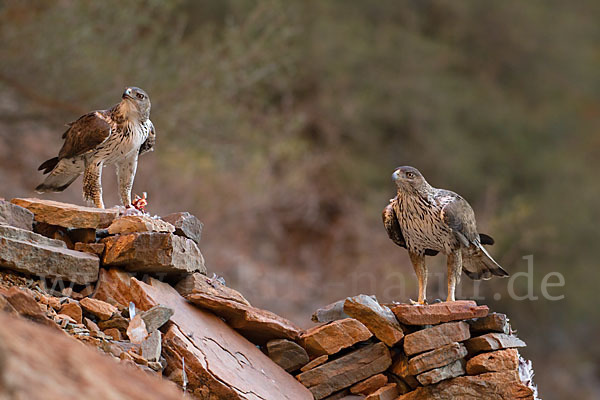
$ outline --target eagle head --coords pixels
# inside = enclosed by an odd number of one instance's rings
[[[395,169],[392,175],[392,179],[395,183],[399,191],[413,192],[413,193],[417,192],[424,193],[429,189],[429,185],[423,176],[416,168],[409,166],[402,166]]]
[[[148,94],[143,90],[137,87],[127,87],[123,93],[121,102],[122,106],[121,110],[127,119],[138,119],[143,121],[149,118],[151,106],[150,100]]]

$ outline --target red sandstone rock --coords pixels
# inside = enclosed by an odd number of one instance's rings
[[[171,376],[176,380],[181,379],[182,358],[185,358],[185,369],[188,381],[187,391],[201,397],[202,393],[217,399],[255,399],[308,400],[312,399],[310,392],[253,345],[213,314],[195,307],[179,295],[176,290],[167,284],[150,278],[149,285],[133,279],[131,286],[133,299],[139,309],[147,310],[158,303],[174,310],[169,327],[163,337],[163,355],[167,361],[167,367],[164,371],[165,376]]]
[[[485,317],[476,319],[468,322],[469,323],[471,332],[481,334],[481,333],[496,332],[507,334],[511,333],[510,332],[510,326],[506,315],[498,313],[492,313]]]
[[[118,341],[122,340],[122,336],[120,331],[116,328],[109,328],[103,331],[104,334],[113,338],[113,340],[117,340]]]
[[[118,310],[117,307],[101,300],[89,298],[84,298],[79,303],[82,308],[87,312],[97,317],[101,320],[106,320],[110,319],[112,315],[119,311]]]
[[[345,300],[343,309],[344,313],[364,324],[376,337],[390,347],[394,346],[402,340],[404,334],[393,313],[386,307],[381,305],[370,296],[362,295],[350,297]]]
[[[413,391],[399,397],[395,400],[426,400],[430,399],[443,400],[468,399],[503,400],[511,399],[528,400],[534,400],[533,391],[520,381],[517,372],[500,372],[490,373],[473,376],[462,376],[452,379],[443,381],[437,384],[418,388]]]
[[[301,330],[291,322],[269,311],[246,305],[226,299],[205,294],[195,293],[185,297],[196,306],[208,310],[222,318],[233,328],[237,330],[245,337],[257,344],[263,344],[272,339],[283,339],[296,340]]]
[[[427,305],[417,305],[401,304],[393,306],[392,310],[400,323],[407,325],[433,325],[448,322],[474,318],[484,317],[488,315],[489,309],[486,305],[478,306],[474,301],[460,300],[459,301],[438,303]]]
[[[82,310],[78,303],[72,302],[63,305],[61,309],[60,308],[60,313],[63,314],[67,315],[74,319],[76,323],[81,324],[82,322]]]
[[[177,284],[175,288],[184,297],[194,294],[203,294],[237,302],[249,306],[251,305],[239,292],[224,285],[217,280],[200,273],[195,273],[187,276],[179,282]]]
[[[407,355],[411,355],[438,348],[451,343],[463,341],[470,338],[469,328],[468,324],[464,322],[451,322],[421,330],[405,336],[404,341],[404,349]]]
[[[34,214],[35,221],[67,228],[92,228],[96,229],[108,227],[113,220],[118,216],[118,209],[103,209],[84,207],[48,200],[43,200],[31,198],[17,198],[11,200],[11,202],[27,209]]]
[[[365,400],[393,400],[397,398],[399,394],[396,383],[391,383],[381,388],[367,396]]]
[[[310,389],[316,399],[322,399],[333,393],[348,387],[371,376],[385,371],[391,365],[391,357],[388,348],[382,343],[376,343],[359,349],[347,354],[342,357],[300,374],[296,377],[300,382]]]
[[[359,342],[369,339],[372,335],[370,331],[360,322],[351,318],[334,321],[324,325],[312,328],[308,330],[300,336],[300,342],[311,356],[330,355],[334,354]]]
[[[469,375],[473,375],[491,372],[497,372],[509,370],[514,371],[518,369],[519,363],[519,354],[517,349],[507,349],[492,352],[488,352],[480,354],[467,361],[466,370]]]
[[[129,215],[127,216],[122,216],[115,219],[108,228],[108,232],[113,235],[118,234],[126,234],[140,232],[162,232],[171,233],[175,231],[175,227],[169,223],[157,218],[152,218],[146,215]]]
[[[206,274],[206,268],[204,264],[204,259],[197,246],[192,240],[169,233],[146,232],[144,233],[135,233],[104,238],[102,241],[106,246],[103,258],[103,264],[109,266],[117,266],[130,272],[159,273],[169,276],[181,276],[198,271]]]
[[[114,268],[108,269],[108,270],[101,268],[100,271],[95,293],[92,298],[104,301],[110,304],[117,306],[122,309],[128,307],[131,298],[130,285],[131,274]]]
[[[465,361],[461,359],[462,360],[457,360],[447,365],[428,371],[416,376],[417,380],[424,386],[434,384],[444,380],[456,377],[465,374],[465,370],[464,367]]]
[[[105,247],[106,246],[102,243],[90,243],[76,242],[74,245],[74,250],[87,253],[96,255],[99,257],[101,257],[104,251]]]
[[[0,350],[2,365],[0,391],[0,398],[13,399],[62,399],[66,398],[81,399],[95,398],[100,399],[144,400],[182,400],[182,393],[176,386],[166,381],[134,369],[127,368],[87,346],[83,346],[72,339],[54,330],[10,317],[0,313]]]
[[[526,346],[525,342],[513,335],[508,335],[501,333],[490,333],[469,339],[465,344],[470,354],[475,354],[484,351],[491,351],[508,348],[522,347]]]
[[[463,344],[455,342],[416,356],[410,359],[408,363],[408,371],[410,375],[416,375],[429,370],[447,365],[459,359],[464,358],[467,354],[467,350]]]
[[[358,383],[354,385],[349,389],[352,394],[358,394],[366,396],[374,392],[388,383],[388,377],[382,374],[377,374]]]
[[[317,357],[302,367],[300,371],[305,372],[318,366],[323,364],[328,361],[329,356],[327,355],[324,355]]]
[[[5,268],[15,271],[47,278],[52,278],[82,284],[97,281],[99,263],[98,257],[85,253],[65,248],[64,242],[58,240],[50,239],[36,233],[5,225],[0,225],[0,269]]]

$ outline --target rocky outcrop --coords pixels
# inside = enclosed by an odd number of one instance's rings
[[[198,244],[200,243],[203,226],[202,222],[198,218],[187,212],[178,212],[162,217],[161,219],[169,223],[175,227],[175,234],[181,236],[191,239]]]
[[[8,202],[0,204],[0,314],[28,320],[51,329],[68,341],[74,339],[105,352],[105,361],[138,374],[140,370],[172,381],[190,397],[206,400],[231,399],[355,399],[378,400],[468,398],[513,399],[536,399],[530,364],[521,359],[517,348],[526,345],[513,333],[507,318],[469,300],[428,305],[380,304],[374,296],[360,295],[340,300],[316,311],[312,320],[318,324],[306,331],[270,311],[252,306],[240,292],[226,286],[222,277],[208,277],[198,245],[202,223],[183,212],[170,217],[172,224],[133,210],[101,211],[34,199],[20,199],[34,214]],[[40,398],[40,393],[17,385],[11,388],[22,398]],[[105,379],[130,379],[130,375],[99,372],[99,381]],[[0,324],[0,377],[4,370],[2,333],[4,325]],[[136,398],[128,391],[116,392],[104,398]],[[42,365],[55,356],[50,350],[41,353]],[[93,371],[94,365],[84,365],[82,371]],[[81,285],[56,285],[64,281]],[[0,399],[5,387],[0,379]],[[28,355],[19,348],[14,354]],[[49,397],[55,388],[49,384]]]
[[[341,390],[369,377],[380,373],[386,370],[392,362],[389,350],[383,343],[376,343],[364,347],[347,354],[337,359],[305,372],[300,373],[297,377],[300,382],[309,388],[316,399],[322,399],[337,391]]]
[[[362,295],[348,298],[344,302],[343,309],[344,313],[361,322],[380,340],[390,347],[394,346],[400,342],[404,336],[404,334],[397,320],[389,308],[381,305],[370,296]]]
[[[119,234],[123,234],[143,232],[156,232],[171,233],[175,231],[175,227],[169,223],[157,218],[153,218],[146,215],[127,215],[115,219],[107,229],[108,233],[112,235]]]
[[[33,213],[26,209],[15,204],[9,202],[5,200],[0,200],[0,225],[7,225],[26,230],[31,230],[33,225],[33,221],[34,217]]]
[[[0,226],[0,267],[27,274],[53,279],[57,279],[80,284],[86,284],[97,280],[99,268],[99,262],[98,257],[87,253],[66,249],[64,242],[51,239],[35,233],[14,227],[6,226]]]
[[[148,309],[152,306],[160,304],[173,309],[172,323],[163,338],[163,354],[166,358],[167,368],[164,372],[167,376],[181,374],[177,369],[184,369],[188,378],[188,390],[202,399],[201,392],[210,393],[218,398],[227,399],[311,399],[310,393],[291,376],[272,361],[257,348],[232,329],[222,320],[211,313],[195,307],[178,294],[176,290],[167,284],[151,278],[150,284],[132,280],[133,300],[140,309]],[[185,370],[183,367],[183,359],[185,359]]]
[[[367,340],[373,335],[362,323],[354,319],[348,318],[341,320],[335,321],[308,330],[300,336],[300,341],[309,354],[314,357],[322,355],[332,355],[355,344]]]
[[[224,285],[218,278],[212,278],[200,273],[194,273],[180,280],[175,287],[180,294],[185,297],[195,294],[203,294],[229,301],[233,301],[245,305],[250,306],[250,303],[237,291]]]
[[[0,399],[48,399],[71,398],[123,399],[140,400],[144,399],[178,400],[182,398],[181,392],[175,385],[156,376],[151,376],[130,365],[117,363],[93,349],[80,344],[58,331],[11,317],[0,312]]]
[[[105,266],[117,266],[127,271],[136,272],[162,274],[166,276],[183,276],[195,272],[207,273],[203,257],[194,241],[167,233],[145,232],[114,236],[103,239],[102,243],[106,246],[102,261]]]
[[[107,228],[118,215],[119,209],[102,209],[85,207],[64,203],[48,200],[43,200],[31,198],[18,198],[11,200],[12,203],[27,209],[34,214],[34,218],[36,222],[67,228],[87,228],[98,229]]]
[[[398,304],[393,306],[392,310],[400,323],[407,325],[436,325],[441,323],[485,317],[488,315],[489,310],[487,306],[479,306],[473,301],[468,301],[461,300],[453,302],[445,302],[429,305],[426,307],[415,307],[409,304]]]
[[[248,339],[257,344],[261,345],[272,339],[285,339],[296,340],[300,333],[300,329],[290,321],[275,314],[269,311],[250,306],[234,301],[205,294],[194,293],[186,297],[192,304],[209,311],[222,318],[232,327],[237,330]]]

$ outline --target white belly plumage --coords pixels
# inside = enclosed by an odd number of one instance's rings
[[[121,129],[123,130],[117,130],[103,143],[96,149],[86,155],[90,160],[97,161],[103,160],[104,166],[111,165],[128,158],[134,153],[138,152],[140,147],[148,137],[149,130],[145,124],[132,124]]]

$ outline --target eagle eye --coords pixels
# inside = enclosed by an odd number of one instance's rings
[[[407,172],[406,174],[407,178],[411,179],[415,178],[416,174],[415,176],[415,173],[411,172]]]
[[[135,95],[137,96],[136,97],[139,99],[144,99],[144,95],[140,93],[139,93]]]

